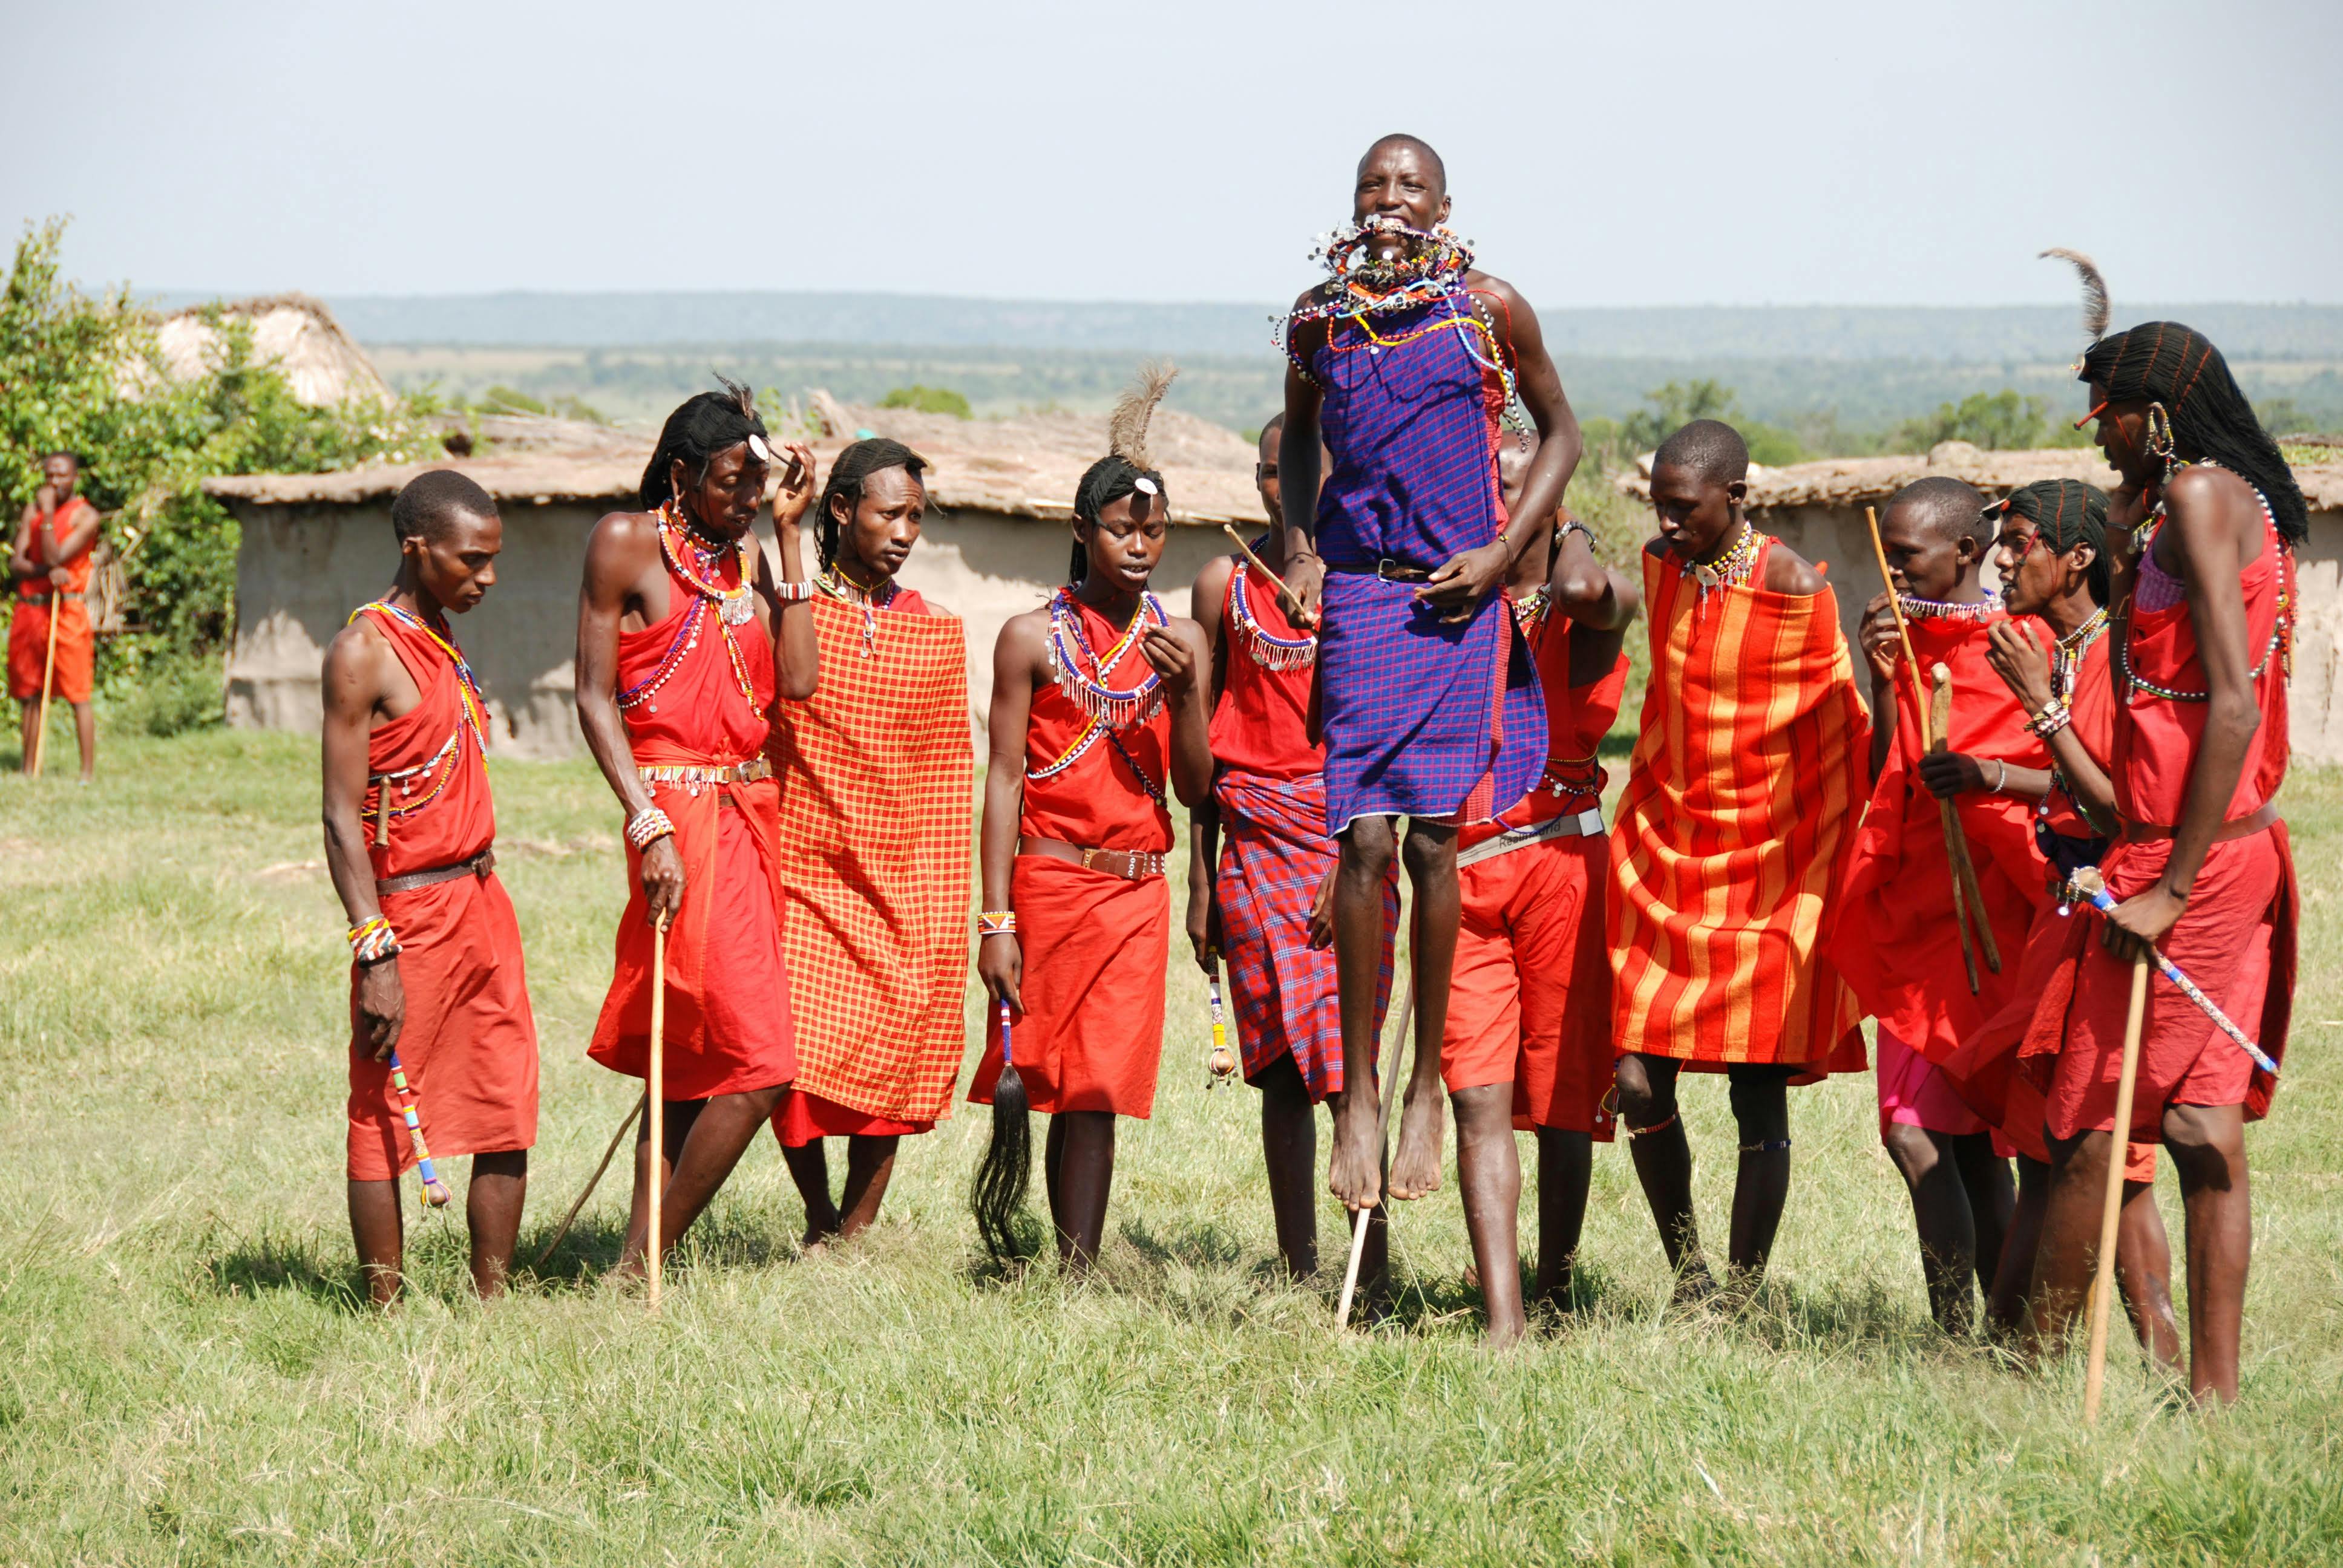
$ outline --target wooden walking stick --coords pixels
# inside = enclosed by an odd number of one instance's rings
[[[1917,662],[1894,581],[1888,567],[1875,508],[1865,506],[1866,521],[1906,666],[1913,681],[1922,750],[1932,749],[1931,704]],[[1951,802],[1941,798],[1938,801],[1941,826],[1954,869],[1952,890],[1955,916],[1969,988],[1973,995],[1979,991],[1980,982],[1968,927],[1964,890],[1958,870],[1959,856],[1955,845],[1966,843]]]
[[[1413,1021],[1415,1002],[1413,977],[1411,973],[1403,997],[1398,1029],[1393,1039],[1384,1068],[1378,1122],[1379,1174],[1387,1151],[1388,1125],[1400,1075],[1399,1069],[1403,1045]],[[1386,1191],[1374,1207],[1357,1211],[1348,1262],[1338,1305],[1338,1328],[1347,1330],[1363,1253],[1364,1242],[1374,1208],[1387,1208],[1389,1195]]]
[[[38,778],[42,774],[45,729],[53,689],[58,627],[62,606],[61,595],[53,583],[50,588],[45,666],[27,770],[31,777]]]
[[[532,1266],[532,1271],[540,1271],[566,1235],[609,1166],[620,1143],[633,1127],[648,1099],[647,1095],[630,1109],[608,1144],[599,1164],[566,1213],[550,1240],[540,1251]]]
[[[661,1232],[664,1181],[664,1108],[663,1038],[665,1002],[664,951],[667,918],[664,910],[654,927],[654,988],[652,992],[647,1091],[649,1155],[647,1245],[648,1309],[655,1316],[661,1305],[663,1244]]]
[[[1972,852],[1958,820],[1956,809],[1949,799],[1939,800],[1954,830],[1948,840],[1956,874],[1965,893],[1968,915],[1975,927],[1977,945],[1989,970],[1998,975],[2002,970],[2001,960],[1988,918]],[[1949,735],[1952,673],[1941,661],[1934,666],[1930,675],[1934,689],[1932,751],[1949,752]]]
[[[2115,1267],[2125,1165],[2140,1050],[2149,971],[2148,959],[2144,955],[2135,959],[2115,1112],[2114,1141],[2109,1150],[2096,1272],[2091,1299],[2089,1342],[2083,1412],[2087,1424],[2097,1423],[2101,1404],[2112,1296],[2116,1286]]]

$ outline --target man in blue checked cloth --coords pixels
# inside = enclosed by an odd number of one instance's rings
[[[1413,952],[1417,1052],[1441,1051],[1460,916],[1456,829],[1512,807],[1536,780],[1544,760],[1546,723],[1535,673],[1498,588],[1520,551],[1558,506],[1583,449],[1580,433],[1529,305],[1511,285],[1473,268],[1471,249],[1443,226],[1451,211],[1442,159],[1418,137],[1393,134],[1372,145],[1358,166],[1352,224],[1321,246],[1331,277],[1301,297],[1286,324],[1285,422],[1280,453],[1291,585],[1320,627],[1318,716],[1324,743],[1327,827],[1342,847],[1334,904],[1345,1082],[1373,1083],[1378,970],[1384,933],[1383,883],[1397,855],[1415,891]],[[1347,1095],[1337,1111],[1329,1185],[1351,1210],[1372,1208],[1383,1195],[1376,1104],[1370,1095]],[[1439,1185],[1442,1110],[1437,1093],[1408,1096],[1389,1182],[1393,1197],[1420,1198]],[[1517,400],[1541,436],[1510,527],[1498,480],[1499,418]],[[1411,819],[1403,850],[1393,819]],[[1321,438],[1332,462],[1321,484]]]

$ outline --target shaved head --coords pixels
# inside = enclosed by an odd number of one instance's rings
[[[1680,467],[1715,484],[1726,485],[1745,480],[1750,459],[1745,441],[1732,426],[1715,419],[1696,419],[1679,428],[1662,442],[1654,455],[1654,468],[1667,466]]]
[[[1429,164],[1439,183],[1441,193],[1444,196],[1447,190],[1444,163],[1436,150],[1420,137],[1406,133],[1392,133],[1381,137],[1368,148],[1360,160],[1360,166],[1363,170],[1379,153],[1390,148],[1403,147],[1414,150]]]
[[[1903,487],[1889,499],[1882,517],[1900,516],[1951,542],[1965,538],[1976,541],[1980,556],[1994,535],[1981,518],[1986,498],[1970,485],[1950,476],[1927,476]]]
[[[497,505],[486,490],[470,478],[453,469],[436,469],[420,474],[399,491],[391,507],[391,518],[397,537],[401,540],[417,537],[437,541],[448,538],[463,517],[488,518],[498,517]]]

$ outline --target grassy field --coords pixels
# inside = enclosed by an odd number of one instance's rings
[[[2337,1135],[2343,778],[2306,773],[2289,789],[2309,918],[2296,1040],[2276,1118],[2253,1134],[2258,1235],[2243,1404],[2221,1417],[2195,1417],[2146,1383],[2127,1342],[2117,1347],[2105,1424],[2078,1428],[2079,1366],[2028,1375],[1929,1326],[1903,1190],[1877,1147],[1871,1080],[1845,1079],[1794,1096],[1798,1171],[1771,1285],[1744,1315],[1665,1313],[1660,1252],[1622,1148],[1598,1154],[1583,1309],[1504,1357],[1480,1351],[1453,1190],[1398,1216],[1399,1314],[1373,1335],[1336,1337],[1327,1292],[1277,1277],[1251,1091],[1202,1090],[1202,1007],[1195,972],[1179,958],[1157,1118],[1125,1126],[1106,1254],[1091,1282],[1071,1289],[1048,1268],[1005,1285],[982,1271],[963,1201],[983,1121],[961,1115],[907,1148],[883,1224],[853,1248],[799,1261],[800,1210],[770,1141],[756,1146],[678,1265],[663,1321],[595,1281],[615,1254],[624,1184],[607,1184],[550,1270],[489,1311],[466,1299],[460,1221],[415,1225],[409,1304],[387,1318],[357,1306],[340,1182],[346,961],[339,914],[320,868],[312,741],[218,731],[169,742],[107,737],[98,789],[0,778],[0,1562],[48,1563],[2302,1563],[2343,1555],[2343,1138]],[[624,1112],[633,1091],[581,1059],[623,890],[612,806],[583,766],[497,763],[502,857],[523,926],[544,1049],[544,1120],[523,1256],[534,1254]],[[1721,1083],[1687,1093],[1704,1221],[1721,1242],[1732,1136]]]

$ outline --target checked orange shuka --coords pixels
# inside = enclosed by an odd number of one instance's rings
[[[964,1050],[963,1001],[970,930],[972,759],[962,622],[951,618],[848,605],[819,598],[811,604],[820,646],[820,689],[811,699],[777,703],[769,749],[783,792],[779,839],[785,946],[798,1031],[799,1091],[876,1118],[919,1124],[947,1116]]]
[[[1869,726],[1830,588],[1800,598],[1746,585],[1711,590],[1705,603],[1672,558],[1646,553],[1644,561],[1653,661],[1639,736],[1613,838],[1608,915],[1614,987],[1614,1049],[1681,1059],[1698,1068],[1740,1063],[1796,1064],[1801,1081],[1864,1067],[1853,996],[1820,950],[1868,789],[1865,779]],[[1765,562],[1761,553],[1750,583],[1763,584]]]

